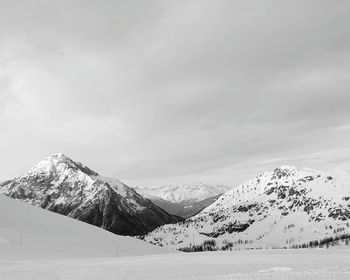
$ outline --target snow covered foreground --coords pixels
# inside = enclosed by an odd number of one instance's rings
[[[79,258],[128,256],[158,254],[175,252],[175,251],[151,245],[137,239],[129,237],[119,236],[99,228],[31,205],[0,195],[0,261],[19,260],[47,259],[66,258]],[[5,278],[0,277],[1,280]]]
[[[76,280],[117,280],[121,279],[130,280],[157,280],[178,279],[199,280],[262,279],[322,279],[350,279],[350,250],[331,249],[313,250],[307,249],[305,250],[259,250],[224,252],[214,252],[179,254],[158,255],[150,256],[104,258],[94,259],[67,259],[44,261],[0,261],[0,279],[21,280],[49,280],[53,279]]]

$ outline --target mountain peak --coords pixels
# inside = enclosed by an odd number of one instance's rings
[[[297,168],[293,166],[284,165],[280,167],[275,169],[273,172],[273,177],[275,177],[280,178],[289,176],[293,174],[297,171]]]
[[[284,170],[294,170],[298,169],[294,166],[290,165],[283,165],[279,167],[279,169]]]
[[[47,158],[57,158],[64,159],[68,159],[68,157],[63,153],[55,153],[51,155]]]
[[[29,170],[28,174],[37,173],[63,173],[67,171],[68,170],[80,171],[84,173],[89,176],[98,176],[99,174],[81,163],[73,160],[64,154],[62,153],[57,153],[51,155],[39,163]]]

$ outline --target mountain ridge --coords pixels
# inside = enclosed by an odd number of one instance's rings
[[[176,184],[170,185],[148,186],[137,186],[133,188],[138,191],[142,194],[148,197],[155,197],[163,199],[174,203],[191,202],[198,202],[211,197],[221,194],[230,189],[230,187],[223,185],[218,184],[214,185],[199,183],[194,184]]]

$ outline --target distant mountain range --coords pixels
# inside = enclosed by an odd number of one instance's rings
[[[12,198],[21,200],[31,204],[102,228],[117,234],[134,236],[135,235],[145,234],[151,230],[161,225],[181,221],[181,218],[174,216],[157,206],[150,200],[143,197],[134,190],[116,179],[104,177],[100,175],[86,166],[69,158],[63,154],[56,154],[49,157],[31,169],[24,175],[20,177],[0,183],[0,193],[8,196]]]
[[[193,185],[177,185],[150,187],[137,187],[133,189],[116,179],[104,177],[84,165],[69,158],[63,154],[55,154],[42,161],[22,176],[0,183],[0,193],[45,209],[100,227],[116,234],[135,236],[153,244],[189,251],[270,248],[298,248],[318,244],[325,244],[337,240],[350,240],[350,164],[324,172],[308,169],[301,169],[291,166],[283,166],[262,174],[232,189],[226,186],[197,184]]]
[[[138,186],[134,188],[137,192],[151,200],[155,204],[164,209],[169,213],[175,215],[185,218],[188,218],[198,213],[206,207],[213,203],[222,194],[230,189],[230,187],[222,185],[210,185],[199,183],[198,184],[184,185],[176,185],[154,186],[148,187],[142,186]]]
[[[345,237],[350,237],[350,164],[325,172],[287,166],[283,166],[272,171],[261,174],[253,179],[225,193],[209,206],[196,215],[183,222],[171,225],[162,225],[142,238],[151,243],[183,250],[226,250],[248,248],[296,248],[303,247]]]

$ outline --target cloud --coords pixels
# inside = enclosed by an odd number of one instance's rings
[[[349,125],[350,53],[349,3],[345,1],[295,1],[291,2],[265,1],[73,1],[0,1],[0,143],[2,179],[19,175],[37,161],[54,152],[63,152],[85,163],[100,172],[136,184],[146,182],[169,183],[183,180],[231,183],[285,160],[295,162],[299,156],[321,152],[328,156],[302,161],[305,166],[326,168],[346,157],[350,134],[348,129],[340,129]],[[331,152],[335,147],[343,150],[343,155]]]

